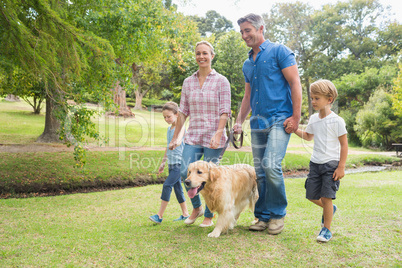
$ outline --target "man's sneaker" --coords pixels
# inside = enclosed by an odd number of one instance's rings
[[[337,209],[337,207],[334,203],[333,205],[333,215],[334,215]],[[323,229],[324,225],[324,216],[322,216],[321,226]]]
[[[149,219],[153,222],[157,224],[161,224],[161,223],[163,219],[160,219],[158,215],[156,214],[157,215],[150,216]]]
[[[255,224],[250,226],[249,229],[249,230],[254,231],[263,231],[268,228],[269,223],[267,222],[261,221],[259,221]]]
[[[322,242],[327,242],[332,238],[332,234],[330,230],[329,230],[325,227],[323,227],[319,234],[317,238],[317,241]]]
[[[268,229],[268,233],[272,235],[274,235],[278,234],[282,232],[284,228],[284,216],[283,218],[277,219],[270,219]]]

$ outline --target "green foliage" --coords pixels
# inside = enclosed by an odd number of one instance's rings
[[[369,98],[377,88],[381,86],[383,88],[387,90],[391,89],[393,79],[397,76],[397,68],[393,65],[385,65],[381,68],[366,68],[365,71],[359,74],[353,73],[343,75],[340,79],[333,81],[338,90],[339,98],[339,106],[351,108],[357,110],[361,108],[369,99]]]
[[[46,96],[46,90],[44,81],[42,79],[34,77],[32,74],[27,73],[20,68],[16,66],[14,68],[10,69],[7,75],[3,69],[3,76],[0,75],[0,95],[5,95],[12,94],[20,97],[25,101],[32,107],[35,114],[40,114],[42,102],[43,102]]]
[[[92,119],[93,119],[94,115],[99,114],[96,110],[88,109],[84,106],[69,105],[66,114],[65,118],[62,119],[63,124],[59,131],[60,137],[69,148],[72,144],[74,147],[74,158],[76,162],[75,168],[76,167],[82,168],[86,163],[86,150],[84,147],[86,144],[86,140],[91,139],[99,140],[99,134],[97,130],[96,126]]]
[[[370,97],[377,88],[382,88],[390,91],[392,86],[391,82],[396,75],[397,71],[394,65],[384,65],[381,69],[373,68],[366,68],[364,72],[357,74],[353,73],[344,75],[338,79],[333,81],[337,89],[339,95],[337,99],[340,110],[340,114],[345,120],[346,124],[348,127],[348,134],[349,140],[357,144],[360,144],[362,134],[357,134],[354,127],[356,123],[356,116],[359,110],[363,108],[364,104],[368,102]]]
[[[166,100],[162,100],[146,98],[143,98],[142,103],[144,106],[148,107],[154,105],[162,106],[163,105],[166,103]]]
[[[198,30],[202,37],[206,37],[212,34],[216,35],[218,39],[226,32],[233,30],[233,26],[232,22],[227,19],[223,16],[218,13],[214,10],[209,10],[208,12],[207,10],[205,17],[200,17],[196,15],[194,16],[190,16],[192,20],[196,22],[198,26]]]
[[[394,80],[393,93],[394,91],[393,97],[393,101],[392,106],[394,110],[396,116],[402,116],[402,64],[399,64],[399,70],[397,78]]]
[[[174,93],[171,91],[167,89],[166,89],[162,91],[161,96],[162,94],[162,99],[165,100],[170,100],[174,97]]]
[[[391,22],[390,24],[386,25],[384,30],[380,31],[378,37],[378,41],[379,47],[377,53],[379,57],[385,57],[389,58],[394,56],[395,55],[399,54],[402,49],[402,25],[396,22]]]
[[[360,139],[363,145],[367,147],[372,146],[384,148],[391,148],[392,139],[391,134],[397,125],[402,123],[402,117],[398,118],[395,115],[392,109],[392,96],[381,89],[375,92],[361,110],[357,113],[356,120],[356,124],[354,128]]]

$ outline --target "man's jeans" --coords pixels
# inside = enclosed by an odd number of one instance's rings
[[[181,176],[183,183],[187,177],[187,172],[189,164],[197,161],[201,159],[204,154],[204,158],[203,160],[208,162],[212,161],[213,163],[217,163],[219,159],[219,156],[223,148],[216,149],[212,149],[205,147],[197,145],[192,145],[186,144],[183,150],[181,168]],[[197,208],[202,205],[200,196],[196,195],[195,197],[191,199],[192,204],[193,208]],[[213,218],[213,214],[206,205],[204,216],[208,218]],[[187,191],[190,189],[185,185]]]
[[[284,119],[273,124],[270,128],[262,130],[252,130],[251,133],[252,149],[259,193],[259,198],[255,206],[254,216],[262,221],[266,222],[270,219],[278,219],[284,217],[286,214],[287,201],[281,163],[286,153],[287,146],[290,138],[290,134],[286,133],[283,126]]]

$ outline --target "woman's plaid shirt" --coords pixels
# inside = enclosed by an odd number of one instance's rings
[[[213,69],[207,77],[201,89],[200,87],[198,76],[198,71],[184,80],[182,89],[180,105],[180,112],[189,117],[189,126],[184,140],[186,144],[195,145],[199,145],[210,148],[210,142],[213,136],[216,132],[218,128],[220,116],[225,113],[231,116],[231,91],[230,84],[227,78],[218,73]],[[226,132],[225,130],[220,142],[219,148],[223,148],[227,138]]]

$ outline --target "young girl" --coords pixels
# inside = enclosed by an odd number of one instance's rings
[[[158,224],[162,222],[163,218],[163,214],[169,202],[171,193],[173,187],[178,201],[182,210],[182,215],[173,221],[186,220],[189,216],[181,183],[180,171],[182,154],[184,146],[182,139],[185,127],[183,128],[179,135],[180,145],[173,150],[166,149],[162,162],[159,168],[159,174],[162,173],[165,167],[166,161],[168,161],[169,174],[163,185],[161,200],[161,204],[158,214],[149,217],[150,220]],[[171,141],[175,128],[178,115],[178,105],[173,102],[168,102],[162,107],[162,112],[164,119],[169,125],[167,132],[167,146]]]

